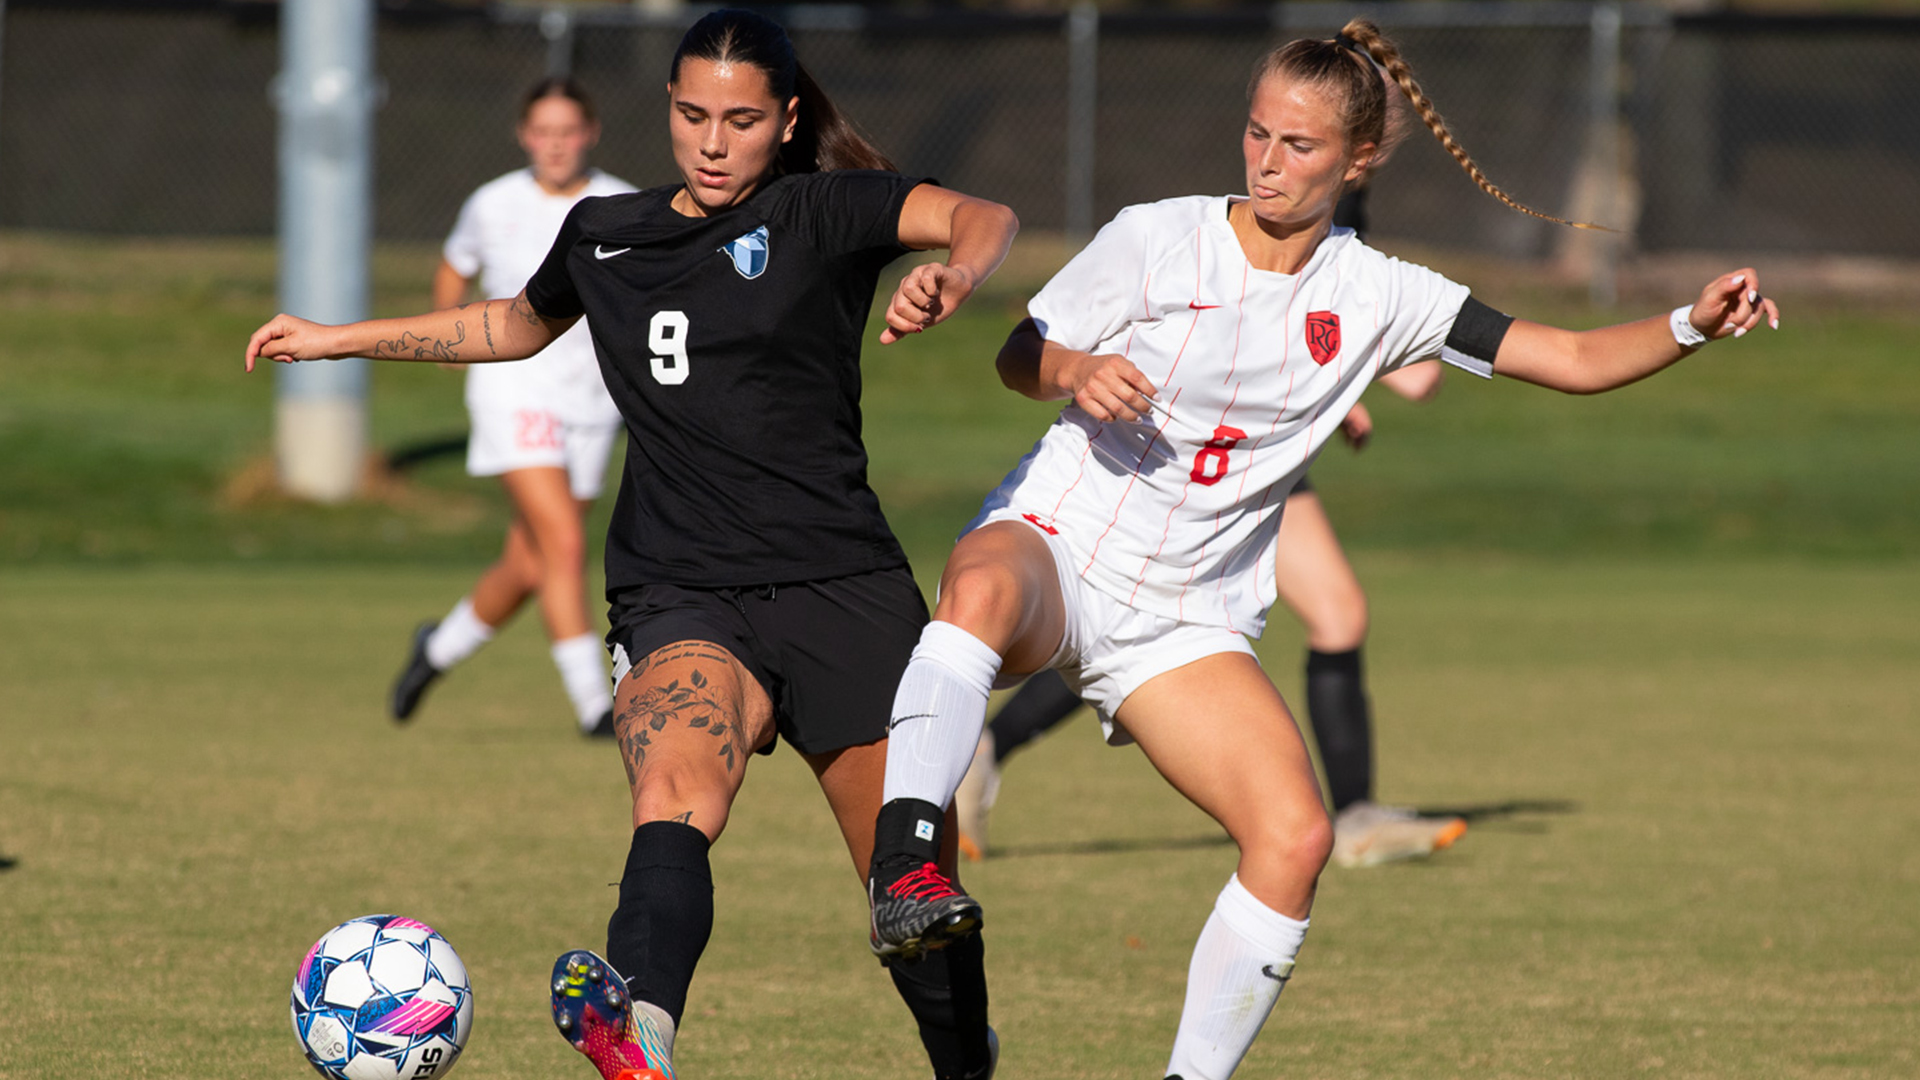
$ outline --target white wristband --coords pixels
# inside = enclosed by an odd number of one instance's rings
[[[1681,347],[1690,349],[1699,347],[1709,341],[1708,337],[1693,326],[1690,321],[1691,305],[1684,305],[1673,310],[1669,319],[1671,331],[1676,341]]]

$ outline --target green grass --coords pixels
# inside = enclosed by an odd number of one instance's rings
[[[1596,399],[1567,398],[1502,380],[1487,384],[1456,374],[1433,406],[1413,407],[1387,394],[1372,395],[1380,429],[1374,447],[1358,458],[1334,446],[1318,468],[1332,513],[1351,547],[1558,555],[1805,555],[1904,559],[1920,553],[1920,456],[1911,449],[1920,403],[1913,362],[1920,326],[1910,315],[1863,316],[1784,295],[1785,329],[1719,345],[1657,379]],[[270,455],[272,374],[241,375],[237,359],[246,337],[274,308],[272,249],[251,243],[115,243],[5,234],[0,246],[0,563],[276,560],[473,562],[494,552],[504,506],[493,485],[470,482],[452,457],[419,468],[380,500],[326,511],[244,493]],[[1047,241],[1035,240],[1013,271],[940,330],[866,355],[866,414],[874,482],[910,548],[939,550],[1043,428],[1054,409],[1005,392],[991,372],[992,355],[1049,262]],[[370,421],[376,447],[387,451],[465,430],[457,376],[426,365],[384,364],[375,369]],[[1470,265],[1461,271],[1490,301],[1571,324],[1603,321],[1511,272]],[[383,249],[374,271],[378,314],[423,308],[433,248]]]
[[[1920,806],[1912,797],[1920,593],[1920,394],[1911,317],[1843,312],[1787,295],[1785,330],[1719,346],[1658,379],[1604,398],[1574,399],[1456,376],[1431,407],[1380,397],[1376,446],[1358,457],[1335,447],[1314,474],[1370,591],[1382,797],[1471,813],[1468,837],[1431,863],[1326,875],[1302,966],[1242,1077],[1907,1077],[1920,1074]],[[450,460],[422,467],[365,504],[320,510],[249,489],[270,442],[270,380],[239,375],[240,342],[273,308],[272,251],[263,244],[116,243],[15,235],[0,237],[0,850],[19,863],[0,873],[0,1077],[306,1076],[284,1010],[294,967],[318,933],[350,915],[395,909],[433,922],[463,951],[479,988],[479,1019],[460,1077],[585,1076],[545,1021],[544,978],[555,953],[600,939],[625,849],[627,796],[609,749],[574,737],[534,620],[525,619],[439,689],[413,728],[387,725],[379,704],[409,627],[451,603],[497,546],[505,505]],[[1006,1078],[1158,1077],[1178,1012],[1187,952],[1233,853],[1132,751],[1105,750],[1084,718],[1014,761],[994,828],[1001,856],[966,872],[990,912],[989,961]],[[696,984],[679,1063],[688,1077],[854,1079],[925,1074],[906,1014],[864,949],[861,894],[807,771],[787,751],[759,761],[715,859],[720,921]],[[941,331],[868,355],[866,409],[875,481],[926,585],[954,532],[1052,414],[996,387],[990,357],[1046,260],[1029,252],[1024,266]],[[372,430],[388,450],[464,428],[455,376],[392,364],[376,371]],[[420,307],[432,250],[383,250],[375,274],[382,313]],[[1489,302],[1574,322],[1600,321],[1520,277],[1474,272]],[[1282,617],[1260,648],[1283,691],[1298,698],[1299,633]]]
[[[1920,568],[1759,561],[1711,565],[1490,565],[1418,556],[1362,559],[1378,610],[1372,658],[1385,797],[1475,813],[1468,837],[1430,864],[1327,874],[1301,969],[1243,1072],[1252,1077],[1893,1077],[1914,1075],[1920,944],[1911,899],[1920,882],[1920,837],[1908,764],[1920,758],[1911,660],[1920,653]],[[609,747],[575,739],[530,622],[441,687],[413,728],[393,730],[378,704],[405,628],[464,584],[453,569],[204,567],[63,569],[1,574],[0,849],[21,861],[0,877],[0,1077],[300,1076],[305,1068],[286,1026],[285,992],[306,945],[342,917],[395,909],[433,922],[464,952],[478,988],[478,1025],[460,1076],[582,1075],[544,1019],[543,978],[555,953],[599,939],[624,851],[626,797]],[[1213,826],[1165,787],[1136,752],[1104,749],[1084,717],[1013,761],[994,829],[1004,855],[967,871],[990,913],[990,970],[1009,1077],[1157,1076],[1177,1014],[1187,949],[1233,860]],[[697,980],[679,1063],[689,1077],[915,1076],[922,1067],[905,1015],[863,947],[863,902],[824,808],[796,757],[760,759],[715,857],[720,923]],[[1284,689],[1296,689],[1297,641],[1277,630],[1263,650]]]

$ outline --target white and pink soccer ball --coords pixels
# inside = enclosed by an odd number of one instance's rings
[[[424,923],[397,915],[370,915],[345,922],[321,936],[302,962],[291,991],[291,1014],[295,1032],[312,1066],[331,1080],[437,1080],[449,1071],[465,1045],[473,1020],[472,992],[464,964],[448,942]]]

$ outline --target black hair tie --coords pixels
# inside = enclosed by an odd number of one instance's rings
[[[1370,54],[1356,41],[1343,32],[1336,36],[1333,43],[1339,47],[1355,53],[1366,59],[1371,59]]]

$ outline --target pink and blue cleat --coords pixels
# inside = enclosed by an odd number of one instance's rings
[[[597,1067],[603,1080],[675,1080],[670,1061],[671,1038],[662,1027],[670,1030],[671,1020],[643,1003],[636,1008],[624,980],[607,961],[590,951],[578,950],[563,954],[555,963],[551,986],[554,1023],[562,1035]]]

